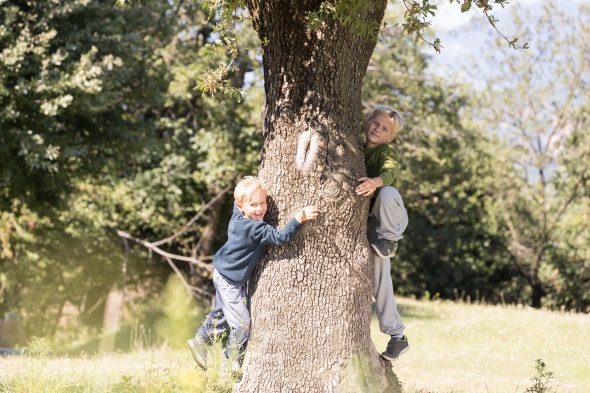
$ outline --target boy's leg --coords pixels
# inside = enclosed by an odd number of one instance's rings
[[[250,315],[247,304],[246,287],[240,287],[233,285],[225,280],[216,270],[214,270],[213,279],[217,292],[216,302],[217,299],[225,317],[226,322],[230,328],[230,332],[228,342],[228,349],[230,353],[239,353],[245,345],[248,339],[250,322]]]
[[[408,224],[408,216],[401,196],[397,189],[389,186],[386,186],[381,188],[378,194],[374,205],[371,212],[378,220],[380,224],[377,230],[379,237],[393,241],[399,240],[403,238],[403,234]]]
[[[195,361],[201,368],[206,369],[207,365],[208,350],[208,346],[212,345],[214,341],[218,340],[229,328],[218,300],[219,297],[216,294],[214,310],[207,315],[193,338],[187,340],[187,344]]]
[[[215,305],[214,310],[208,314],[196,333],[195,336],[203,339],[209,345],[222,338],[229,328],[224,314],[218,301],[216,295]]]
[[[390,270],[390,259],[373,256],[375,265],[374,276],[374,283],[373,292],[376,304],[376,311],[379,322],[380,329],[382,332],[391,336],[399,337],[403,337],[404,326],[397,308]]]
[[[407,339],[404,335],[404,326],[397,308],[390,271],[390,259],[374,256],[375,269],[374,274],[374,295],[376,302],[376,310],[381,332],[391,336],[386,349],[381,356],[390,361],[394,361],[409,349],[409,345]]]

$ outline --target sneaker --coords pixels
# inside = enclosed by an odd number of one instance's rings
[[[375,254],[383,258],[390,258],[395,257],[398,246],[398,242],[385,239],[378,238],[373,240],[370,244]]]
[[[388,343],[385,351],[381,355],[381,357],[391,362],[395,361],[403,354],[408,351],[410,347],[406,336],[405,335],[401,338],[397,338],[392,336]]]
[[[186,341],[190,350],[192,355],[198,366],[205,370],[206,370],[207,366],[207,358],[208,352],[207,345],[202,338],[198,337],[194,337]]]

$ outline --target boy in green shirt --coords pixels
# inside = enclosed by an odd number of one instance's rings
[[[386,349],[380,356],[390,361],[394,361],[410,348],[407,339],[403,333],[404,329],[396,304],[390,271],[390,258],[396,255],[397,244],[408,224],[408,216],[400,194],[393,186],[397,165],[394,148],[388,143],[393,141],[403,126],[403,120],[399,112],[388,106],[381,105],[374,108],[369,114],[365,125],[366,145],[364,151],[367,176],[359,178],[360,183],[356,189],[357,194],[367,197],[373,197],[377,190],[377,194],[374,199],[369,217],[368,230],[369,242],[373,250],[375,267],[374,276],[374,294],[376,305],[376,309],[381,331],[391,337]]]

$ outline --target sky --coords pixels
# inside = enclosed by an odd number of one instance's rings
[[[474,6],[471,10],[465,13],[460,13],[459,5],[455,3],[451,4],[448,0],[439,0],[438,11],[432,22],[434,29],[441,32],[448,32],[456,30],[466,26],[473,18],[481,15],[481,11]],[[540,7],[545,0],[511,0],[505,8],[498,7],[491,13],[501,20],[513,6],[519,4],[525,7],[533,8]],[[580,4],[584,4],[590,5],[590,0],[558,0],[559,5],[564,9],[575,10]]]
[[[470,55],[476,55],[482,48],[482,43],[487,36],[499,36],[489,23],[483,19],[482,11],[473,6],[469,12],[461,13],[458,3],[450,4],[449,0],[441,0],[438,9],[436,16],[432,18],[432,25],[437,37],[441,39],[443,47],[440,54],[436,53],[433,48],[428,48],[424,51],[431,56],[430,68],[437,75],[459,67],[457,59]],[[498,21],[499,30],[509,38],[512,38],[511,29],[508,23],[511,8],[518,4],[536,13],[540,13],[545,0],[512,0],[505,9],[498,7],[491,13]],[[561,9],[569,13],[575,13],[582,4],[590,5],[590,0],[557,0],[558,5]],[[525,43],[527,39],[522,38],[518,42]],[[479,28],[474,28],[475,24]]]

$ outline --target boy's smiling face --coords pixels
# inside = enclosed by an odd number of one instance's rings
[[[382,144],[391,142],[395,137],[397,133],[398,127],[394,119],[385,113],[378,113],[366,123],[366,146],[370,148],[378,146]]]
[[[267,205],[266,200],[267,196],[266,192],[262,189],[256,189],[250,196],[247,200],[242,203],[237,204],[238,209],[242,211],[245,217],[253,220],[262,221],[267,210]]]

